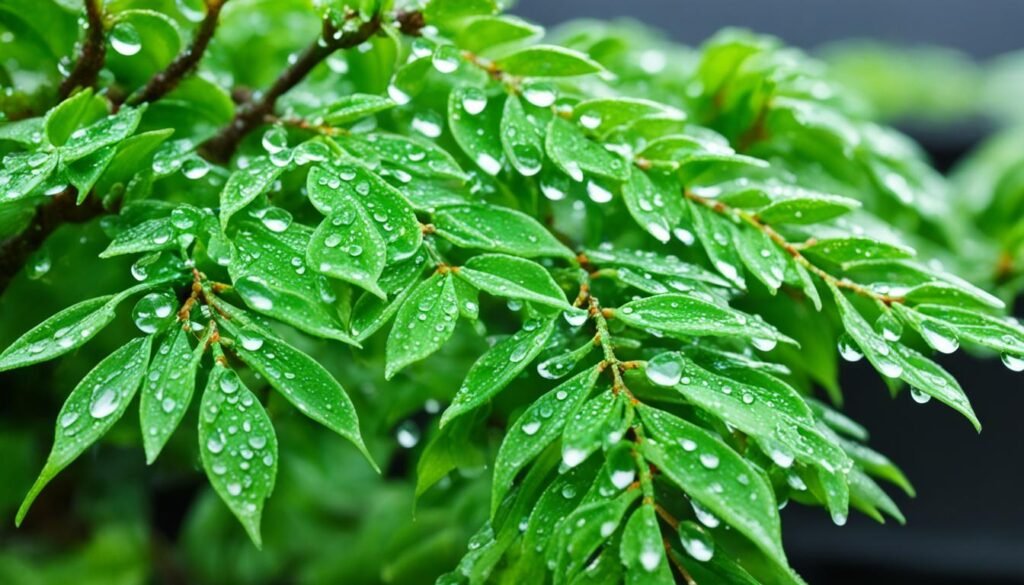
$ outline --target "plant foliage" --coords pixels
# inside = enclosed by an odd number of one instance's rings
[[[965,347],[1000,354],[1009,368],[1024,369],[1024,327],[1005,315],[1003,301],[955,274],[994,284],[965,265],[960,202],[907,138],[870,120],[820,64],[770,38],[727,30],[694,51],[626,27],[587,24],[546,39],[542,28],[501,12],[493,0],[431,0],[422,6],[384,0],[262,3],[245,0],[166,3],[85,1],[84,6],[39,0],[47,19],[4,2],[0,19],[19,33],[10,66],[0,72],[19,88],[3,102],[0,226],[5,262],[38,278],[50,269],[46,237],[60,225],[102,217],[103,263],[127,257],[107,295],[77,301],[26,331],[0,354],[0,372],[60,358],[90,343],[130,305],[135,328],[70,390],[56,420],[52,451],[16,517],[20,524],[45,486],[113,428],[139,396],[138,437],[151,464],[174,438],[185,435],[216,493],[259,547],[261,514],[276,484],[282,451],[274,429],[293,410],[351,442],[372,467],[393,468],[391,451],[366,435],[360,416],[393,424],[411,409],[370,400],[355,391],[367,376],[391,379],[379,392],[426,383],[444,403],[415,462],[418,497],[451,483],[452,471],[490,464],[490,511],[459,564],[437,582],[570,583],[801,583],[785,555],[778,508],[789,500],[822,507],[842,526],[852,507],[876,519],[904,517],[879,483],[913,491],[897,467],[864,444],[866,432],[839,412],[838,357],[869,362],[893,391],[946,404],[981,429],[964,390],[931,356]],[[975,212],[981,227],[1021,254],[1020,191],[1006,186]]]

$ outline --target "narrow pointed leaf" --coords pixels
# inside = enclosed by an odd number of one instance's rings
[[[521,212],[497,206],[478,204],[470,204],[447,207],[439,210],[434,216],[434,223],[438,235],[460,247],[480,249],[528,258],[544,256],[571,258],[575,255],[536,220]]]
[[[557,439],[568,420],[586,400],[598,377],[601,369],[594,367],[571,378],[539,398],[512,424],[500,448],[495,461],[492,494],[492,516],[504,498],[518,472],[550,444]]]
[[[147,463],[154,462],[167,441],[177,428],[189,407],[195,389],[197,369],[205,349],[205,337],[194,350],[189,343],[190,333],[180,326],[176,326],[163,340],[149,365],[147,377],[143,385],[140,400],[140,422]]]
[[[629,175],[629,168],[621,156],[606,149],[599,143],[589,139],[581,127],[558,116],[554,116],[549,124],[545,144],[546,153],[559,168],[577,182],[582,181],[586,173],[618,181],[626,181]]]
[[[265,500],[269,498],[274,487],[278,463],[278,448],[276,435],[270,419],[258,400],[233,371],[217,362],[210,376],[201,403],[198,434],[200,454],[204,470],[216,492],[240,522],[257,547],[261,549],[260,521]]]
[[[504,166],[505,158],[500,137],[500,127],[503,105],[498,96],[489,96],[482,90],[474,86],[462,86],[456,88],[449,94],[448,107],[448,117],[449,127],[457,143],[462,150],[481,170],[489,175],[498,175]]]
[[[343,387],[327,370],[308,355],[265,331],[254,326],[237,325],[232,321],[219,319],[220,326],[236,340],[231,350],[243,361],[258,373],[275,389],[304,414],[354,443],[370,462],[375,466],[362,440],[356,411]]]
[[[544,158],[543,133],[528,117],[518,96],[511,95],[506,99],[500,126],[500,138],[505,154],[512,165],[522,176],[534,176],[541,170]]]
[[[453,278],[450,272],[445,274],[437,273],[419,284],[398,310],[395,322],[387,341],[386,354],[385,378],[390,379],[399,371],[410,364],[428,357],[443,346],[452,335],[459,315],[458,300],[454,289]]]
[[[757,318],[727,307],[723,307],[695,297],[681,294],[664,294],[633,301],[615,309],[614,317],[632,327],[643,329],[651,329],[674,335],[687,336],[714,336],[739,337],[755,340],[781,341],[796,344],[770,325]]]
[[[781,530],[774,494],[759,470],[745,460],[719,439],[697,426],[664,412],[641,406],[640,413],[651,438],[640,445],[644,456],[655,465],[674,483],[707,510],[748,538],[759,548],[782,564],[786,564],[780,536]]]
[[[522,300],[564,310],[572,310],[562,290],[547,271],[541,265],[529,260],[501,254],[486,254],[473,257],[456,272],[457,277],[465,280],[477,288],[496,296]]]
[[[346,281],[381,297],[386,296],[377,284],[386,262],[386,249],[383,241],[365,210],[352,200],[340,204],[328,217],[324,219],[310,237],[306,255],[309,265],[320,273],[336,279]]]
[[[529,366],[544,348],[554,329],[555,324],[554,320],[530,320],[525,323],[520,331],[496,344],[485,352],[472,366],[451,404],[442,416],[440,424],[442,429],[453,419],[484,404],[503,389],[516,377]]]
[[[106,357],[83,378],[68,397],[58,415],[54,443],[46,463],[38,478],[26,496],[17,514],[16,523],[20,524],[34,500],[42,490],[53,478],[106,433],[118,421],[130,404],[145,374],[152,344],[152,336],[132,340]]]
[[[620,547],[620,558],[626,569],[626,585],[674,585],[675,581],[666,554],[654,505],[646,503],[638,507],[627,522],[623,532]]]

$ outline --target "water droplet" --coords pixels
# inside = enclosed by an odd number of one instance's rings
[[[916,388],[910,387],[910,394],[912,398],[916,403],[920,404],[924,404],[928,402],[932,399],[932,396]]]
[[[555,102],[557,95],[555,87],[548,83],[533,83],[523,87],[523,97],[531,104],[537,107],[544,108],[550,107]]]
[[[103,388],[94,392],[92,401],[89,408],[90,415],[94,418],[99,419],[105,418],[117,410],[120,402],[120,396],[116,390],[109,388]]]
[[[576,448],[569,447],[563,450],[562,456],[562,460],[565,465],[570,468],[576,467],[586,459],[587,455],[586,451]]]
[[[624,470],[614,470],[611,474],[610,478],[613,485],[620,490],[627,488],[631,484],[632,484],[635,478],[635,470],[631,469]]]
[[[684,522],[679,525],[679,535],[682,546],[689,556],[700,562],[707,562],[714,556],[714,544],[709,534],[702,528],[691,522]]]
[[[141,38],[136,28],[131,24],[127,22],[120,22],[114,26],[109,35],[109,40],[112,48],[118,53],[125,56],[132,56],[140,52],[142,45]]]
[[[481,89],[473,87],[466,87],[463,92],[461,101],[462,107],[469,115],[478,115],[486,108],[488,100],[487,97]]]
[[[151,334],[162,328],[173,318],[174,310],[177,305],[177,298],[169,292],[159,292],[148,294],[141,298],[134,307],[132,312],[133,320],[138,329],[144,333]]]
[[[240,341],[244,349],[251,351],[257,351],[263,346],[264,340],[260,337],[247,332],[242,332],[239,336]]]
[[[889,341],[897,341],[901,338],[903,330],[902,324],[897,320],[895,316],[890,313],[883,313],[878,319],[875,324],[876,330],[880,332],[885,339]]]
[[[682,376],[683,364],[681,357],[677,353],[671,352],[660,354],[651,359],[646,365],[645,372],[649,380],[656,385],[667,387],[674,386],[679,382]]]
[[[283,232],[288,229],[292,222],[292,215],[285,209],[278,207],[270,207],[261,211],[259,215],[262,224],[271,231],[277,233]]]
[[[410,449],[416,446],[420,440],[421,433],[419,428],[414,421],[408,420],[400,424],[396,430],[396,438],[400,446],[407,449]]]
[[[413,130],[429,138],[438,138],[442,133],[442,122],[440,116],[432,111],[422,111],[417,113],[412,120],[411,125]]]
[[[928,321],[920,323],[920,333],[928,345],[937,351],[946,354],[954,353],[959,347],[959,341],[954,333],[945,326],[939,323]]]
[[[753,338],[751,341],[755,348],[761,351],[765,352],[770,351],[776,347],[777,343],[777,339],[761,338]]]
[[[862,359],[863,355],[860,351],[851,337],[846,332],[839,335],[838,344],[838,350],[842,358],[849,362],[856,362]]]
[[[521,426],[522,431],[527,435],[531,436],[537,433],[540,428],[541,424],[539,421],[533,421],[525,423]]]
[[[717,455],[710,453],[702,453],[699,457],[700,462],[705,468],[710,469],[716,469],[719,465],[720,461]]]
[[[263,148],[272,155],[286,149],[288,145],[287,140],[287,135],[284,129],[279,126],[274,126],[267,130],[262,137],[261,143]]]
[[[190,157],[183,162],[181,170],[184,176],[191,180],[197,180],[206,176],[210,170],[209,164],[203,159],[199,157]]]
[[[1006,368],[1014,372],[1020,372],[1024,371],[1024,357],[1006,353],[1002,353],[1001,359]]]

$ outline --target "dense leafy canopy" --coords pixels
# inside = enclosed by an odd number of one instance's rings
[[[103,247],[86,260],[118,267],[107,295],[75,302],[29,329],[0,355],[0,371],[33,366],[83,348],[116,320],[119,305],[132,302],[135,328],[70,391],[57,417],[52,452],[17,516],[19,524],[44,486],[117,424],[139,392],[139,432],[149,464],[184,434],[213,489],[259,547],[261,515],[274,487],[302,476],[301,464],[277,478],[292,439],[292,409],[349,441],[373,466],[392,470],[403,457],[378,437],[394,426],[401,447],[416,447],[423,423],[431,428],[417,464],[417,497],[484,481],[473,472],[492,464],[489,507],[480,497],[464,501],[485,518],[462,561],[437,582],[674,583],[802,583],[785,558],[778,507],[790,500],[824,507],[840,526],[853,507],[877,519],[904,517],[877,481],[913,491],[895,465],[863,444],[867,433],[838,412],[837,357],[868,360],[894,391],[947,404],[981,429],[965,391],[931,356],[964,347],[1001,354],[1008,367],[1024,370],[1024,327],[1004,314],[1004,302],[956,273],[1012,296],[1006,272],[981,273],[962,242],[1018,260],[1022,253],[1020,161],[1004,182],[965,168],[962,181],[985,186],[993,196],[970,210],[978,225],[960,221],[963,204],[906,137],[867,118],[817,63],[771,39],[728,30],[694,51],[625,28],[585,26],[545,39],[543,29],[501,12],[493,0],[302,2],[263,3],[247,0],[163,3],[85,1],[88,28],[77,34],[78,5],[38,0],[48,18],[0,6],[0,21],[18,37],[0,73],[19,89],[3,100],[0,237],[5,255],[44,245],[20,260],[28,279],[48,274],[51,224],[101,217]],[[833,407],[813,398],[824,387]],[[364,388],[384,377],[377,396]],[[425,419],[401,422],[422,407]],[[198,432],[176,429],[194,419]]]

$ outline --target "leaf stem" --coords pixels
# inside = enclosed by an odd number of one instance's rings
[[[154,75],[145,85],[130,96],[125,102],[129,105],[135,105],[157,101],[169,92],[174,90],[181,81],[195,69],[202,58],[216,30],[220,13],[224,5],[229,0],[206,0],[207,13],[197,30],[189,47],[182,52],[162,71]]]
[[[77,87],[95,87],[98,75],[104,64],[106,49],[105,28],[103,20],[102,0],[84,0],[86,13],[87,25],[86,37],[83,42],[78,60],[70,73],[61,83],[58,89],[58,98],[61,102],[70,95]]]
[[[875,292],[869,288],[844,278],[840,278],[819,267],[806,258],[802,253],[799,246],[788,241],[771,226],[763,222],[754,214],[696,195],[688,190],[684,190],[684,196],[690,200],[722,215],[734,215],[766,235],[778,246],[788,254],[799,264],[825,282],[881,303],[888,307],[896,303],[905,303],[905,298]]]

